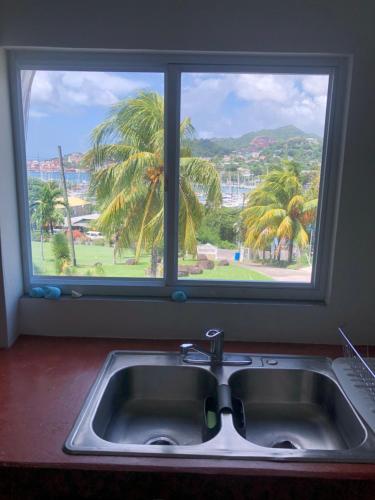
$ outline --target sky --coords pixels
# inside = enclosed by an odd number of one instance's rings
[[[292,124],[307,132],[323,135],[328,83],[328,75],[308,75],[183,73],[181,83],[181,118],[190,116],[198,138],[227,137],[238,137],[248,132]],[[155,91],[163,95],[163,75],[159,73],[124,73],[64,71],[37,71],[32,84],[27,132],[27,159],[45,159],[57,156],[57,146],[61,145],[64,153],[84,152],[90,147],[90,133],[108,114],[112,106],[121,100],[136,95],[139,90]]]

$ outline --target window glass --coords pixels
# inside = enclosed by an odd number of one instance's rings
[[[66,71],[37,71],[23,70],[21,74],[26,154],[32,268],[34,275],[102,277],[155,278],[163,276],[164,162],[164,75],[160,73]]]
[[[317,237],[317,210],[320,193],[321,166],[329,79],[329,75],[285,74],[182,73],[181,82],[180,167],[179,186],[179,247],[178,276],[180,280],[207,280],[311,283]]]

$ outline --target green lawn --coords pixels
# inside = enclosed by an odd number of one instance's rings
[[[138,265],[113,264],[113,249],[107,246],[75,244],[75,249],[77,264],[77,268],[73,275],[78,276],[86,276],[89,271],[93,276],[96,270],[92,267],[97,263],[101,263],[106,277],[146,277],[146,270],[149,266],[149,256],[142,256]],[[44,262],[41,257],[40,242],[33,241],[32,246],[33,263],[37,268],[38,274],[49,275],[56,275],[53,253],[52,255],[51,244],[48,242],[44,243]],[[134,253],[130,248],[117,260],[123,262],[127,259],[134,257]]]
[[[272,278],[262,273],[244,268],[233,262],[228,266],[215,266],[215,268],[211,270],[204,270],[202,274],[196,275],[190,275],[185,279],[198,280],[204,279],[209,280],[231,280],[254,281],[273,281]],[[186,260],[179,260],[179,263],[183,265],[195,265],[197,261],[184,259]]]
[[[150,259],[149,255],[142,255],[138,265],[113,264],[113,249],[107,246],[89,245],[75,244],[77,267],[73,276],[96,276],[94,265],[101,262],[103,268],[104,274],[99,276],[112,277],[137,277],[141,278],[146,277],[146,271],[149,267]],[[257,281],[272,281],[272,278],[259,272],[242,268],[235,263],[232,263],[228,266],[216,266],[211,270],[204,270],[203,274],[195,275],[190,275],[187,279],[210,280],[234,280]],[[40,242],[32,241],[32,249],[33,263],[35,267],[34,273],[44,275],[55,275],[56,273],[53,255],[51,249],[51,245],[48,241],[44,243],[44,261],[41,257],[41,247]],[[130,249],[117,259],[121,262],[134,257],[134,252]],[[193,265],[197,262],[191,259],[178,261],[182,265]]]

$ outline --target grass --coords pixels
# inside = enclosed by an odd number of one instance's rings
[[[76,276],[92,276],[142,278],[147,276],[146,272],[150,265],[150,255],[141,255],[139,264],[133,265],[128,265],[124,264],[125,260],[134,257],[134,252],[130,249],[125,251],[117,260],[122,263],[117,264],[113,264],[113,249],[107,246],[89,245],[76,244],[75,247],[77,266],[73,275]],[[256,271],[245,269],[233,262],[228,266],[216,266],[211,270],[204,270],[202,274],[196,275],[190,275],[187,279],[196,280],[226,280],[259,281],[271,281],[272,278]],[[44,242],[44,261],[41,257],[41,253],[40,242],[32,241],[32,249],[33,263],[35,267],[35,273],[39,275],[56,275],[55,264],[50,242]],[[193,265],[197,263],[192,259],[179,260],[180,265]],[[94,265],[101,262],[104,273],[103,275],[97,274]]]
[[[260,272],[244,268],[233,262],[228,266],[215,266],[215,268],[211,270],[204,270],[202,274],[188,276],[187,279],[196,280],[200,280],[204,279],[208,280],[212,280],[255,281],[272,281],[272,278]],[[195,265],[197,261],[190,259],[185,259],[178,262],[183,265]]]
[[[113,249],[107,246],[75,244],[75,250],[77,263],[77,267],[73,276],[87,276],[88,271],[95,276],[94,264],[99,262],[103,265],[104,276],[109,277],[146,277],[146,270],[149,266],[149,255],[142,256],[138,265],[113,264]],[[38,274],[47,275],[56,275],[55,264],[51,246],[49,242],[44,243],[44,253],[45,259],[41,260],[41,255],[40,242],[32,242],[33,265],[37,268]],[[117,260],[123,262],[127,259],[134,257],[134,252],[130,249],[122,254]]]

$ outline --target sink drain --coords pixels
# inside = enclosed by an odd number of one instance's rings
[[[289,440],[282,440],[284,441],[279,441],[275,443],[271,446],[272,448],[289,449],[298,449],[298,447],[293,443]]]
[[[149,439],[144,443],[147,445],[178,445],[178,443],[172,439],[166,436],[158,436]]]

